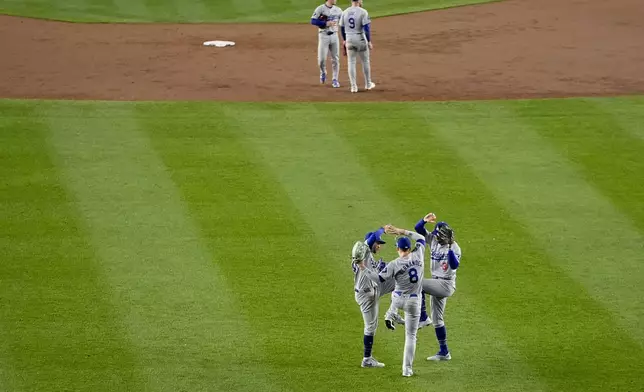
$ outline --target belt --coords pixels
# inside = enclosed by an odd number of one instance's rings
[[[442,277],[434,276],[431,278],[435,279],[446,280],[452,280],[452,278],[450,277]]]
[[[328,30],[329,31],[325,30],[319,30],[319,32],[320,34],[325,33],[328,35],[332,35],[337,33],[336,32]]]
[[[403,295],[401,291],[395,291],[393,292],[399,296]],[[409,297],[418,297],[418,295],[416,294],[410,294]]]
[[[368,288],[360,290],[354,288],[354,290],[356,293],[365,292],[363,293],[368,293],[372,291],[372,289]]]

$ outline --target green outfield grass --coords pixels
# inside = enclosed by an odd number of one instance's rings
[[[644,379],[644,202],[644,97],[624,98],[392,104],[299,104],[54,102],[0,100],[0,391],[306,391],[637,391]],[[437,350],[433,328],[420,330],[414,379],[400,377],[404,331],[390,332],[380,325],[373,354],[388,365],[383,369],[362,370],[362,319],[353,298],[349,253],[354,241],[384,223],[410,227],[429,210],[451,223],[464,252],[455,296],[448,301],[446,319],[453,361],[435,364],[424,360]],[[387,260],[395,255],[389,241],[383,253]],[[381,315],[390,300],[381,301]]]
[[[229,22],[274,22],[307,23],[316,6],[323,4],[324,0],[303,2],[294,0],[281,1],[266,0],[83,0],[4,0],[0,4],[0,13],[23,16],[79,22],[171,22],[194,23]],[[367,0],[365,6],[374,17],[489,2],[498,0]],[[344,9],[349,5],[349,0],[338,1],[338,6]]]

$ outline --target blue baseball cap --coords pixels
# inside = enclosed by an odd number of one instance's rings
[[[411,248],[411,240],[407,237],[399,237],[396,241],[396,247],[402,250],[407,250]]]
[[[374,232],[368,232],[365,236],[365,241],[368,240],[373,234],[375,237],[376,233]],[[376,236],[376,238],[375,242],[381,244],[385,244],[386,242],[381,239],[380,236]]]

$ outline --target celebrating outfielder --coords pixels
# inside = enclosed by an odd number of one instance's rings
[[[332,87],[339,88],[340,86],[338,78],[340,66],[340,43],[338,35],[338,22],[342,14],[342,10],[335,5],[338,0],[327,0],[325,3],[317,7],[314,12],[310,23],[318,27],[318,64],[320,72],[320,81],[323,85],[327,80],[326,63],[329,52],[331,54],[333,78],[332,81]]]
[[[344,47],[346,51],[348,59],[348,70],[350,82],[350,91],[354,93],[358,92],[356,76],[356,58],[360,57],[362,64],[365,81],[365,90],[372,90],[376,85],[371,81],[370,52],[374,48],[371,40],[370,19],[367,10],[362,8],[363,0],[354,0],[351,7],[347,8],[342,14],[340,21],[341,32],[344,40]]]
[[[410,231],[398,229],[388,225],[387,232],[403,233],[410,236],[415,240],[416,244],[412,251],[412,241],[407,237],[399,237],[396,241],[396,249],[399,257],[385,266],[379,274],[362,264],[357,265],[373,283],[383,282],[393,278],[395,282],[395,287],[392,297],[392,306],[389,311],[402,309],[405,313],[405,344],[403,356],[402,375],[408,377],[413,376],[413,363],[415,354],[417,329],[420,315],[422,284],[424,273],[424,262],[425,240],[423,236]]]
[[[380,261],[376,262],[374,255],[379,251],[382,244],[386,244],[381,238],[385,228],[381,228],[374,232],[367,233],[364,242],[357,241],[352,250],[352,266],[354,274],[354,283],[355,299],[361,310],[364,322],[364,354],[361,367],[384,367],[385,365],[372,357],[372,349],[376,330],[378,325],[379,303],[379,298],[381,294],[381,283],[369,280],[363,271],[371,271],[377,274],[384,266],[384,262]]]
[[[436,222],[433,232],[428,232],[425,228],[425,223],[435,223],[436,217],[433,213],[429,213],[415,225],[416,232],[424,236],[431,253],[431,279],[422,280],[423,304],[421,311],[421,317],[427,318],[424,303],[424,293],[430,294],[432,318],[439,347],[438,354],[426,358],[433,361],[450,360],[451,356],[447,344],[447,335],[443,317],[447,300],[455,292],[456,271],[460,264],[461,250],[454,238],[454,232],[446,222]]]

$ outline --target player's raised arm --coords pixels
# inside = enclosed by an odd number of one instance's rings
[[[425,236],[415,232],[405,229],[401,229],[391,225],[385,225],[385,232],[388,234],[400,235],[404,235],[409,237],[417,243],[419,243],[424,246],[425,244]]]
[[[434,233],[432,232],[428,232],[425,227],[426,222],[427,223],[434,223],[436,220],[436,215],[433,213],[429,213],[419,221],[415,226],[415,231],[419,234],[423,235],[429,243],[430,241],[431,243],[431,238]]]
[[[377,242],[382,243],[381,238],[382,234],[386,233],[384,227],[380,227],[380,228],[367,237],[366,242],[370,249],[373,249],[373,245]]]

